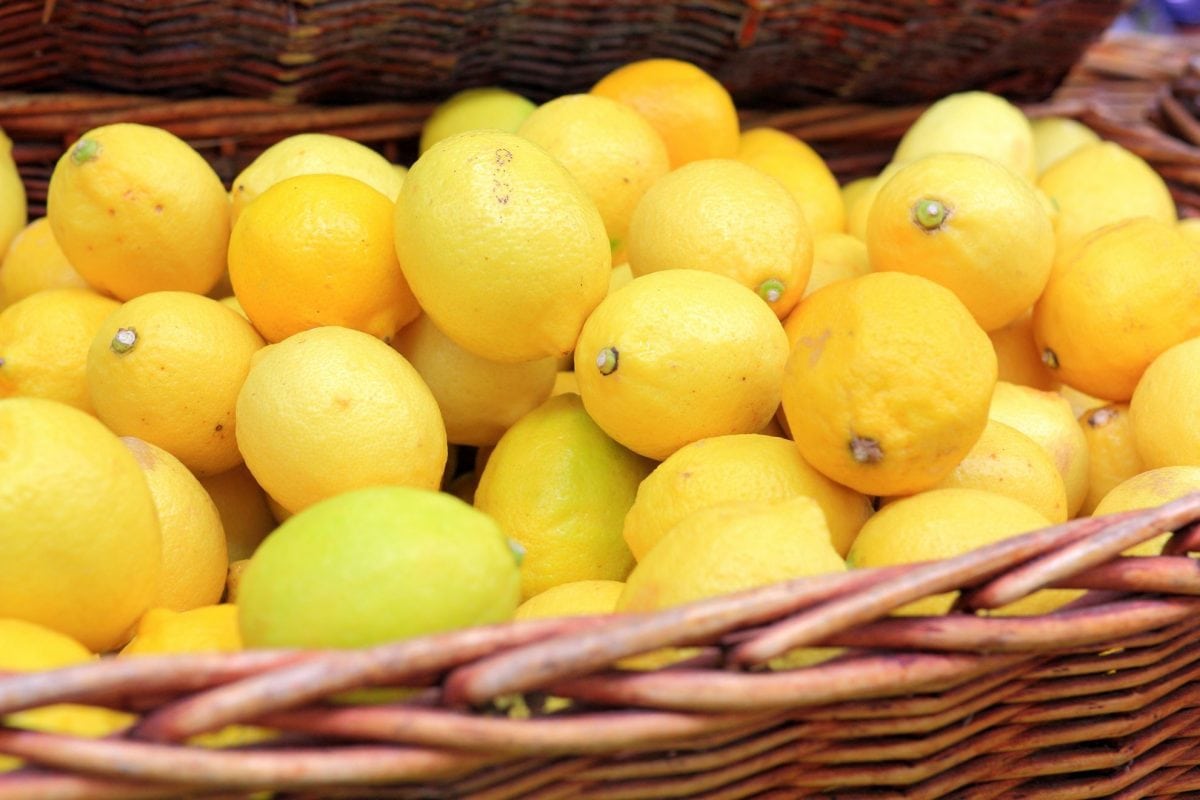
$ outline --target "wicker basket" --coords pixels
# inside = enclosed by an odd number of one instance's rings
[[[116,659],[51,672],[0,676],[0,714],[60,702],[84,702],[135,711],[142,721],[122,736],[91,740],[0,727],[0,752],[24,758],[29,766],[0,776],[0,799],[245,797],[308,798],[906,798],[1155,798],[1200,796],[1200,564],[1186,554],[1200,550],[1200,495],[1156,509],[1056,526],[945,561],[790,582],[651,615],[544,620],[468,630],[358,651],[278,652]],[[347,75],[298,68],[288,80],[277,70],[213,70],[209,84],[197,84],[187,47],[235,47],[239,38],[186,26],[190,14],[244,22],[277,4],[228,0],[88,2],[61,0],[51,12],[54,34],[37,25],[47,4],[9,0],[0,12],[0,84],[23,90],[0,94],[0,124],[11,136],[37,214],[51,166],[66,144],[93,125],[120,119],[161,124],[190,140],[229,179],[267,144],[301,130],[326,130],[359,139],[402,161],[410,153],[430,103],[419,99],[345,105],[279,105],[266,99],[209,96],[214,91],[317,97]],[[1094,46],[1051,99],[1027,107],[1033,114],[1070,114],[1146,157],[1168,180],[1184,213],[1200,213],[1200,144],[1192,41],[1133,38]],[[824,105],[804,110],[749,110],[746,124],[777,124],[817,146],[842,178],[875,172],[922,106]],[[686,20],[699,11],[763,26],[804,5],[820,11],[833,3],[733,3],[616,4],[630,13]],[[308,46],[297,31],[310,12],[378,13],[384,2],[290,3],[295,19],[240,35],[260,45],[273,32],[277,67]],[[988,25],[1030,28],[1034,6],[1046,14],[1106,14],[1116,3],[976,3]],[[1070,607],[1039,617],[994,617],[981,613],[1048,586],[1091,590]],[[189,743],[192,735],[239,723],[272,727],[278,739],[218,751]],[[446,72],[414,87],[510,78],[505,58],[472,67],[430,62]],[[698,648],[689,662],[645,673],[619,667],[625,657],[674,645]],[[804,644],[846,648],[833,660],[787,672],[763,668],[772,658]],[[435,22],[474,8],[549,14],[565,5],[431,2],[419,7]],[[890,612],[915,598],[961,590],[955,612],[938,618],[891,617]],[[595,75],[536,72],[517,83],[535,89],[588,83]],[[1161,557],[1129,559],[1118,554],[1167,530],[1175,534]],[[141,96],[81,89],[84,74],[113,90],[128,85],[201,97]],[[333,16],[309,31],[312,46],[356,35]],[[86,68],[115,38],[128,43],[128,58],[107,61],[103,76]],[[881,4],[841,3],[840,9],[869,8],[857,25],[883,29]],[[350,690],[408,687],[404,700],[376,702]],[[41,35],[35,68],[14,20]],[[731,76],[741,61],[714,46],[712,60]],[[66,61],[60,49],[68,31],[77,38]],[[140,32],[161,46],[136,47]],[[954,4],[928,4],[934,17]]]

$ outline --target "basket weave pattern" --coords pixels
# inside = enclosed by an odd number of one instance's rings
[[[264,786],[286,790],[284,797],[505,798],[939,798],[1143,798],[1200,792],[1200,584],[1200,563],[1185,554],[1200,549],[1200,494],[1158,508],[1072,522],[992,545],[950,560],[792,581],[653,614],[530,621],[450,633],[358,651],[255,651],[223,656],[170,656],[116,659],[49,672],[0,677],[0,714],[56,702],[89,702],[136,710],[143,720],[124,736],[94,740],[0,728],[0,750],[39,765],[0,777],[0,798],[66,798],[238,796]],[[283,732],[279,740],[255,747],[221,752],[178,743],[235,722],[265,725]],[[1036,617],[995,617],[974,611],[999,607],[1046,586],[1091,590],[1060,611]],[[698,647],[691,661],[654,672],[619,669],[619,660],[660,647]],[[762,665],[800,645],[845,647],[831,660],[791,671],[763,670]],[[888,616],[913,598],[961,589],[955,613],[931,618]],[[382,704],[329,702],[342,692],[369,687],[412,687],[416,692],[405,700]],[[510,719],[497,701],[521,693],[536,710],[542,697],[570,698],[568,710]],[[1124,557],[1118,554],[1167,530],[1175,532],[1161,557]]]

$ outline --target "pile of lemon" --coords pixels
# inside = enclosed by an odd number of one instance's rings
[[[474,90],[452,97],[431,116],[409,170],[336,135],[295,135],[269,148],[227,187],[192,147],[161,128],[119,123],[88,131],[62,155],[50,183],[47,218],[29,224],[6,138],[0,142],[0,443],[0,619],[0,669],[43,669],[101,654],[231,650],[246,646],[356,647],[454,628],[536,616],[654,610],[793,577],[941,557],[1078,516],[1154,505],[1200,488],[1200,236],[1180,220],[1165,183],[1141,158],[1068,119],[1031,120],[1004,99],[979,92],[947,96],[908,129],[883,173],[842,186],[812,148],[779,129],[742,130],[730,95],[705,71],[675,60],[645,60],[614,71],[589,91],[537,105],[504,90]],[[1039,614],[1072,598],[1072,593],[1042,591],[1000,611]],[[905,613],[945,613],[952,596],[915,602]],[[76,727],[102,733],[129,722],[110,715]]]

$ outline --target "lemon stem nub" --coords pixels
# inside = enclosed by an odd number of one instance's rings
[[[1041,359],[1044,365],[1050,369],[1054,370],[1059,368],[1059,361],[1055,352],[1049,348],[1044,348],[1041,355]]]
[[[110,344],[110,348],[115,354],[120,355],[126,354],[132,350],[136,344],[137,340],[136,330],[133,328],[119,328],[112,340]]]
[[[780,299],[785,290],[785,286],[783,282],[776,278],[771,278],[762,282],[757,289],[758,294],[769,303],[775,303]]]
[[[596,359],[596,364],[599,371],[602,375],[609,375],[616,371],[618,364],[618,352],[616,348],[610,346],[601,350]]]
[[[520,568],[526,554],[526,548],[519,542],[511,538],[506,537],[507,545],[514,558],[516,565]]]
[[[913,218],[920,227],[927,231],[933,231],[942,227],[949,215],[949,209],[939,200],[926,197],[918,200],[913,208]]]
[[[72,161],[77,165],[81,165],[95,158],[99,153],[101,149],[100,143],[94,140],[85,138],[76,143],[72,151]]]
[[[873,464],[882,461],[884,454],[878,441],[868,437],[855,436],[851,440],[849,445],[853,459],[858,463],[863,464],[869,463]]]

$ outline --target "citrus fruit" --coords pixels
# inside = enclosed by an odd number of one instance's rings
[[[551,396],[555,396],[570,393],[578,395],[579,393],[578,381],[573,371],[558,371],[555,375],[555,380],[551,392]]]
[[[43,217],[33,221],[13,238],[6,254],[0,251],[0,310],[38,291],[62,288],[91,288],[69,263],[54,238],[47,219]]]
[[[496,522],[450,495],[408,487],[391,486],[360,489],[329,498],[292,516],[256,551],[242,577],[238,595],[239,628],[247,647],[361,647],[447,630],[510,620],[520,598],[517,559]]]
[[[1087,411],[1106,405],[1106,401],[1100,399],[1087,394],[1064,383],[1057,385],[1056,390],[1069,404],[1073,413],[1077,418]]]
[[[459,133],[482,129],[496,129],[508,132],[515,132],[536,107],[534,103],[515,93],[499,87],[478,87],[457,92],[438,105],[424,123],[419,142],[419,152],[423,154],[438,142]]]
[[[515,620],[614,613],[620,595],[624,588],[624,582],[612,580],[581,580],[557,585],[526,600],[515,610]]]
[[[644,557],[673,526],[686,516],[701,509],[723,504],[754,501],[771,503],[802,495],[813,499],[823,512],[835,551],[844,554],[872,510],[869,498],[827,478],[804,461],[794,444],[786,439],[756,433],[706,438],[681,448],[656,467],[638,488],[636,497],[624,520],[623,535],[637,559]]]
[[[923,276],[952,290],[986,331],[1000,328],[1016,319],[1038,299],[1050,275],[1055,249],[1053,227],[1030,184],[991,160],[970,154],[949,153],[926,156],[900,169],[878,192],[869,216],[866,241],[873,271],[898,271]]]
[[[1174,346],[1156,358],[1146,370],[1138,384],[1130,402],[1130,413],[1136,447],[1146,467],[1151,468],[1182,465],[1200,466],[1200,431],[1195,424],[1196,414],[1200,409],[1200,396],[1197,385],[1200,381],[1200,338],[1193,338]]]
[[[1006,326],[988,332],[998,363],[998,379],[1004,381],[1047,391],[1054,389],[1057,384],[1054,374],[1042,362],[1041,355],[1034,337],[1032,308],[1027,310]]]
[[[463,349],[441,331],[427,315],[423,315],[399,332],[392,344],[414,366],[437,400],[450,443],[475,446],[495,444],[510,426],[550,396],[557,370],[555,360],[549,357],[522,363],[501,363],[490,361]]]
[[[893,502],[880,509],[864,526],[847,557],[847,563],[854,568],[880,567],[944,559],[964,554],[974,549],[1024,533],[1048,527],[1051,522],[1025,503],[1002,494],[969,488],[950,488],[929,491]],[[1059,590],[1043,590],[1000,609],[1000,613],[1035,614],[1051,610],[1077,596],[1078,592]],[[957,594],[953,592],[929,596],[902,606],[896,613],[908,615],[938,615],[949,611]]]
[[[736,158],[779,180],[794,198],[801,209],[813,236],[844,232],[846,222],[846,211],[839,186],[835,177],[819,154],[801,140],[781,130],[764,127],[750,130],[741,134]]]
[[[12,241],[27,224],[27,203],[24,187],[12,155],[12,142],[0,128],[0,259],[7,252]]]
[[[989,418],[1003,423],[1018,430],[1040,445],[1048,454],[1062,477],[1066,491],[1068,517],[1074,517],[1082,506],[1088,491],[1088,450],[1086,440],[1068,401],[1055,392],[1047,392],[999,381],[995,386],[988,412]]]
[[[1096,397],[1120,402],[1129,400],[1142,373],[1157,356],[1176,343],[1200,334],[1200,297],[1192,289],[1200,280],[1200,252],[1169,224],[1148,218],[1139,218],[1108,226],[1092,234],[1060,260],[1034,310],[1034,334],[1044,362],[1059,380]]]
[[[1088,478],[1088,494],[1079,512],[1083,515],[1092,515],[1102,500],[1118,485],[1142,472],[1145,468],[1136,446],[1129,408],[1128,404],[1111,404],[1089,410],[1079,417],[1079,422],[1087,443],[1089,471]]]
[[[86,376],[87,354],[96,333],[104,321],[121,304],[84,288],[45,289],[0,310],[0,396],[32,396],[59,401],[91,413],[93,409]]]
[[[606,97],[592,94],[575,94],[556,98],[535,109],[517,130],[518,134],[540,146],[567,168],[599,210],[608,236],[615,246],[624,241],[635,206],[652,184],[668,172],[670,165],[666,146],[656,130],[647,120],[627,105]]]
[[[286,179],[302,175],[325,174],[338,175],[356,179],[368,185],[394,202],[403,179],[383,156],[362,144],[344,137],[321,133],[304,133],[287,137],[270,146],[253,160],[232,182],[231,201],[231,220],[235,223],[247,206],[270,187]]]
[[[1031,120],[1036,168],[1039,175],[1059,161],[1081,147],[1100,141],[1100,137],[1091,129],[1074,119],[1057,116],[1052,116]]]
[[[806,461],[832,479],[866,494],[887,495],[915,493],[932,487],[949,474],[980,437],[986,425],[988,405],[996,379],[996,359],[989,340],[963,304],[949,290],[926,279],[900,272],[880,272],[832,284],[807,297],[789,322],[795,344],[787,364],[783,388],[783,408],[794,439]]]
[[[300,331],[324,325],[351,327],[386,340],[419,314],[419,308],[405,280],[393,248],[392,201],[362,181],[338,175],[303,175],[278,182],[265,190],[239,217],[229,244],[229,271],[235,295],[253,325],[269,341],[278,341]]]
[[[778,407],[781,375],[788,351],[787,338],[770,308],[752,292],[726,276],[697,270],[673,269],[641,276],[605,299],[588,319],[581,332],[575,354],[575,372],[586,411],[610,437],[636,452],[659,461],[690,442],[716,435],[757,432],[765,426]]]
[[[243,463],[224,472],[198,479],[216,506],[219,513],[228,551],[228,560],[232,562],[250,557],[259,544],[277,525],[268,505],[265,494]]]
[[[216,474],[242,462],[235,436],[235,402],[253,356],[263,345],[263,340],[245,319],[213,299],[185,292],[153,292],[124,303],[101,324],[90,345],[86,370],[91,400],[98,417],[120,436],[135,436],[168,451],[198,475]]]
[[[1200,467],[1190,466],[1172,466],[1146,470],[1128,478],[1111,489],[1099,502],[1093,512],[1093,516],[1102,516],[1127,511],[1156,507],[1200,491]],[[1127,556],[1158,556],[1171,536],[1167,533],[1147,540],[1122,553]]]
[[[1058,254],[1060,258],[1068,254],[1070,248],[1091,232],[1113,223],[1144,216],[1169,224],[1177,222],[1174,202],[1164,181],[1142,158],[1113,142],[1102,141],[1080,147],[1051,166],[1038,180],[1038,186],[1058,208],[1055,224]]]
[[[1056,466],[1041,446],[1017,429],[990,419],[980,438],[954,470],[933,488],[937,489],[960,488],[978,489],[1008,496],[1025,503],[1054,524],[1067,520],[1067,500],[1065,486]]]
[[[242,649],[237,607],[229,603],[199,606],[182,612],[160,607],[149,610],[139,621],[134,637],[121,651],[122,656],[184,653],[235,652]]]
[[[820,506],[811,498],[799,496],[775,502],[750,501],[724,504],[695,511],[672,526],[657,544],[637,562],[617,603],[617,611],[653,611],[790,579],[845,571],[847,565],[833,548]]]
[[[605,295],[611,269],[610,244],[597,208],[567,169],[531,141],[495,130],[462,133],[430,148],[411,168],[395,208],[395,248],[404,272],[422,308],[445,334],[466,349],[492,361],[520,362],[569,353],[588,314]]]
[[[97,653],[123,644],[129,631],[157,592],[161,563],[161,535],[151,492],[133,455],[96,418],[64,404],[36,398],[0,399],[0,531],[0,616],[23,619],[57,630],[78,640]]]
[[[802,297],[812,267],[812,237],[802,211],[784,187],[774,178],[744,163],[727,159],[709,159],[686,164],[656,182],[645,194],[634,213],[627,242],[630,268],[635,277],[666,270],[681,269],[703,270],[728,276],[757,293],[780,319],[786,315]]]
[[[863,241],[845,233],[829,233],[816,236],[813,243],[813,265],[804,293],[805,297],[830,283],[867,274],[871,271],[867,247]]]
[[[610,72],[591,88],[591,93],[610,98],[631,106],[649,121],[659,133],[666,144],[672,169],[700,159],[734,157],[738,146],[739,124],[733,101],[728,92],[717,80],[692,63],[673,59],[656,58],[632,62]]]
[[[1029,122],[1021,110],[1003,98],[984,91],[969,91],[946,96],[931,105],[905,132],[894,153],[893,162],[908,162],[931,154],[952,153],[966,153],[986,158],[1006,168],[1022,179],[1032,182],[1036,176],[1033,132]]]
[[[218,510],[195,476],[177,459],[165,451],[134,437],[123,437],[122,441],[135,457],[145,476],[154,500],[161,533],[162,567],[157,591],[150,607],[182,611],[218,602],[223,592],[229,563],[225,536]]]
[[[633,557],[622,536],[622,524],[640,483],[654,465],[616,443],[588,416],[578,395],[568,394],[552,398],[522,418],[505,433],[488,459],[474,496],[474,505],[497,521],[503,531],[525,550],[520,570],[522,598],[529,598],[559,584],[583,580],[623,580],[633,565]]]
[[[414,368],[394,349],[363,332],[338,327],[322,327],[299,333],[265,350],[252,367],[237,398],[237,442],[249,470],[262,488],[285,508],[294,513],[319,500],[353,489],[375,485],[404,485],[435,489],[439,486],[447,456],[446,432],[435,399]]]
[[[846,225],[847,233],[865,242],[867,233],[870,211],[878,194],[886,184],[905,164],[901,162],[891,162],[878,175],[870,179],[868,184],[859,191],[852,204],[847,204],[847,220]]]
[[[869,175],[854,179],[844,184],[840,188],[843,201],[843,205],[847,218],[847,229],[848,231],[849,216],[851,209],[856,205],[858,200],[868,192],[874,180],[874,176]]]
[[[153,291],[178,290],[203,294],[212,289],[225,269],[230,225],[228,195],[214,169],[187,143],[161,128],[131,123],[118,123],[89,130],[62,155],[51,176],[47,200],[47,213],[54,236],[71,265],[93,286],[123,301]]]
[[[1176,224],[1177,231],[1182,234],[1185,238],[1196,246],[1200,247],[1200,218],[1196,217],[1192,217],[1179,220]],[[3,284],[3,273],[0,271],[0,288]]]

